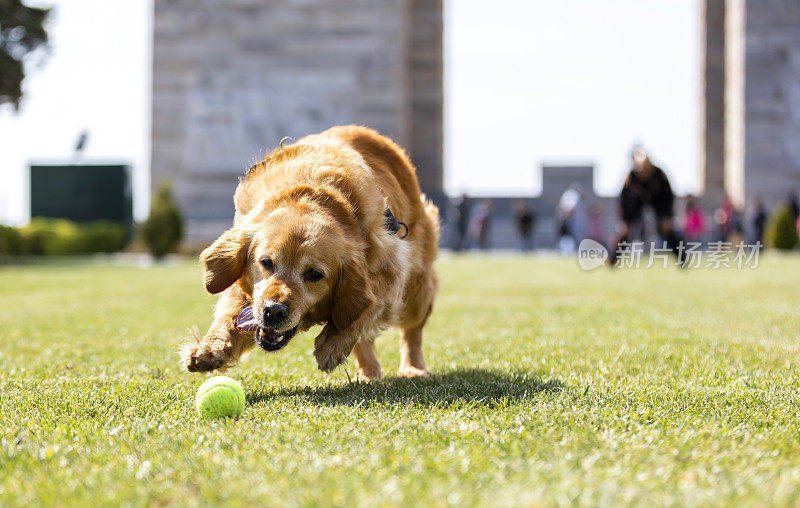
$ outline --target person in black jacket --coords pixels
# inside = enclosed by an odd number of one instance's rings
[[[464,250],[468,247],[468,237],[470,218],[471,203],[466,193],[462,193],[456,204],[458,217],[457,224],[457,231],[458,235],[455,248],[456,252],[460,252]]]
[[[664,171],[652,163],[644,149],[637,147],[632,151],[633,166],[625,182],[620,195],[620,204],[622,219],[618,239],[611,246],[610,259],[613,265],[620,243],[629,241],[631,226],[642,219],[642,213],[645,206],[651,206],[656,216],[658,232],[667,245],[682,263],[684,257],[681,243],[673,227],[673,213],[674,195],[667,177]]]
[[[533,232],[535,225],[536,217],[532,209],[523,202],[517,202],[514,209],[515,218],[517,226],[517,230],[520,236],[522,250],[527,252],[533,250]]]

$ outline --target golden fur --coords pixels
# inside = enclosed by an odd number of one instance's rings
[[[212,324],[205,336],[182,346],[181,357],[184,367],[192,372],[229,368],[254,346],[254,332],[236,331],[236,317],[250,303],[257,315],[268,301],[286,304],[290,310],[283,329],[305,330],[316,324],[325,324],[316,339],[314,353],[320,369],[329,373],[354,352],[358,376],[367,380],[380,378],[382,372],[374,351],[374,338],[387,326],[398,326],[402,332],[400,375],[415,376],[428,374],[422,351],[422,329],[431,311],[438,281],[433,266],[438,250],[438,209],[421,195],[414,168],[404,151],[390,140],[363,126],[342,126],[304,138],[291,145],[277,149],[251,169],[235,191],[235,224],[201,254],[204,287],[212,294],[220,293]],[[387,206],[408,228],[407,238],[390,234],[384,223],[384,211]],[[324,275],[320,281],[311,280],[315,271]]]

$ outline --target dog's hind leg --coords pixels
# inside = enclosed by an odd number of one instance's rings
[[[236,322],[238,314],[248,303],[245,297],[235,285],[222,292],[215,308],[214,321],[205,336],[190,338],[180,349],[181,364],[189,372],[224,370],[237,364],[242,355],[250,351],[254,346],[253,332],[236,330]]]
[[[399,375],[405,377],[413,377],[428,376],[428,372],[422,349],[422,326],[401,329],[401,339]]]
[[[403,313],[403,318],[399,325],[401,335],[399,376],[414,377],[425,376],[429,374],[423,353],[422,344],[422,331],[433,309],[433,299],[436,293],[437,277],[431,267],[421,275],[412,279],[407,289],[407,294],[404,300],[408,303]]]
[[[370,339],[362,338],[355,346],[353,350],[357,369],[356,375],[359,380],[370,381],[381,379],[382,374],[380,364],[375,352],[374,339]]]

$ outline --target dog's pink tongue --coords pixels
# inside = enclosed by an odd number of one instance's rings
[[[252,311],[252,307],[248,305],[240,311],[237,317],[237,321],[236,326],[238,330],[254,331],[258,329],[258,324],[254,316]]]

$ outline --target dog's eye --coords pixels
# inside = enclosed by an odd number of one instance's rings
[[[269,258],[264,258],[262,259],[261,260],[261,264],[263,268],[270,271],[274,269],[274,265],[272,260]]]
[[[319,281],[323,278],[324,274],[320,271],[316,269],[312,268],[305,273],[305,279],[310,282],[315,282]]]

